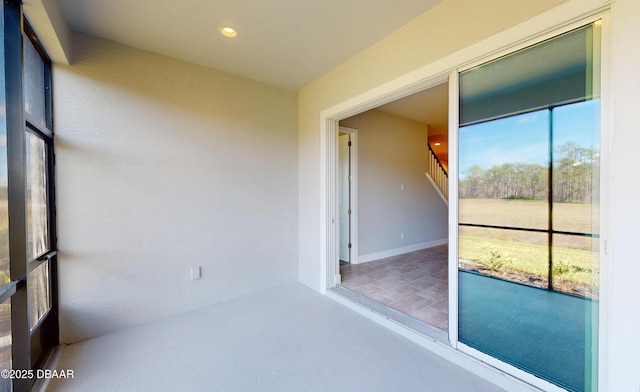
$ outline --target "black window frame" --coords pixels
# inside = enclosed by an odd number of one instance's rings
[[[9,236],[10,273],[11,281],[0,288],[0,303],[11,298],[12,368],[16,370],[34,370],[43,367],[53,348],[59,344],[57,250],[55,194],[53,110],[51,61],[30,25],[24,17],[20,0],[4,0],[3,5],[4,50],[5,74],[5,86],[7,145]],[[49,250],[32,260],[27,260],[26,131],[44,140],[46,148],[46,159],[48,227]],[[24,96],[24,71],[23,44],[25,39],[29,39],[44,62],[45,126],[41,125],[25,111]],[[31,329],[30,327],[27,278],[30,272],[43,263],[49,263],[49,282],[50,308]],[[30,391],[37,380],[35,377],[30,379],[18,378],[12,380],[13,391]]]

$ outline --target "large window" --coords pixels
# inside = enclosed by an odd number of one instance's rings
[[[597,330],[599,266],[599,136],[600,132],[599,71],[599,23],[592,24],[474,68],[460,74],[459,181],[459,216],[458,239],[459,271],[459,341],[471,347],[572,391],[591,391],[597,386]]]
[[[58,325],[56,293],[56,248],[53,173],[53,136],[50,61],[28,24],[22,17],[20,1],[8,0],[0,5],[1,30],[0,61],[0,370],[33,370],[41,366],[52,348],[58,344]],[[33,378],[12,378],[3,376],[0,380],[0,391],[29,390],[37,380]]]
[[[0,293],[2,293],[2,302],[0,306],[0,369],[11,369],[12,365],[11,354],[12,341],[11,330],[11,295],[15,290],[15,285],[9,284],[11,279],[9,256],[8,207],[8,198],[7,187],[8,183],[7,154],[6,109],[5,66],[4,45],[0,45]],[[9,379],[0,378],[0,391],[11,391],[11,384]],[[0,17],[4,22],[4,10],[0,5]],[[0,32],[0,42],[4,42],[4,28]]]

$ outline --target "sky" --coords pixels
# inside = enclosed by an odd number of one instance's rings
[[[547,166],[549,161],[549,109],[537,111],[467,126],[459,129],[459,165],[460,175],[463,179],[469,168],[476,165],[486,169],[508,163],[538,164]],[[553,128],[554,148],[572,140],[581,147],[599,146],[599,100],[591,100],[558,107],[553,110]]]

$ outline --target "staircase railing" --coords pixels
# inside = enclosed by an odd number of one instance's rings
[[[448,206],[448,174],[432,149],[430,145],[428,145],[427,162],[427,170],[425,174],[432,183],[444,201]]]

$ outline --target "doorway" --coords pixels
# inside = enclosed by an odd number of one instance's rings
[[[438,336],[448,330],[448,208],[446,198],[447,189],[437,189],[442,182],[432,180],[446,177],[448,135],[448,83],[441,83],[403,98],[341,120],[337,135],[337,170],[336,183],[338,212],[339,272],[342,287],[378,303],[392,312],[399,312],[403,317],[413,319],[412,324],[422,324]],[[349,129],[357,129],[358,147],[348,146],[355,133],[345,132]],[[360,222],[360,231],[356,236],[350,229],[355,221]],[[350,175],[355,167],[359,172],[359,180],[350,182]],[[358,154],[357,160],[352,155],[356,150]],[[357,197],[352,197],[355,191],[359,192]]]
[[[344,127],[340,127],[338,135],[338,201],[339,223],[339,260],[341,265],[348,264],[357,264],[357,246],[356,242],[357,238],[356,231],[357,222],[356,215],[356,207],[357,199],[356,195],[357,173],[357,130]]]

